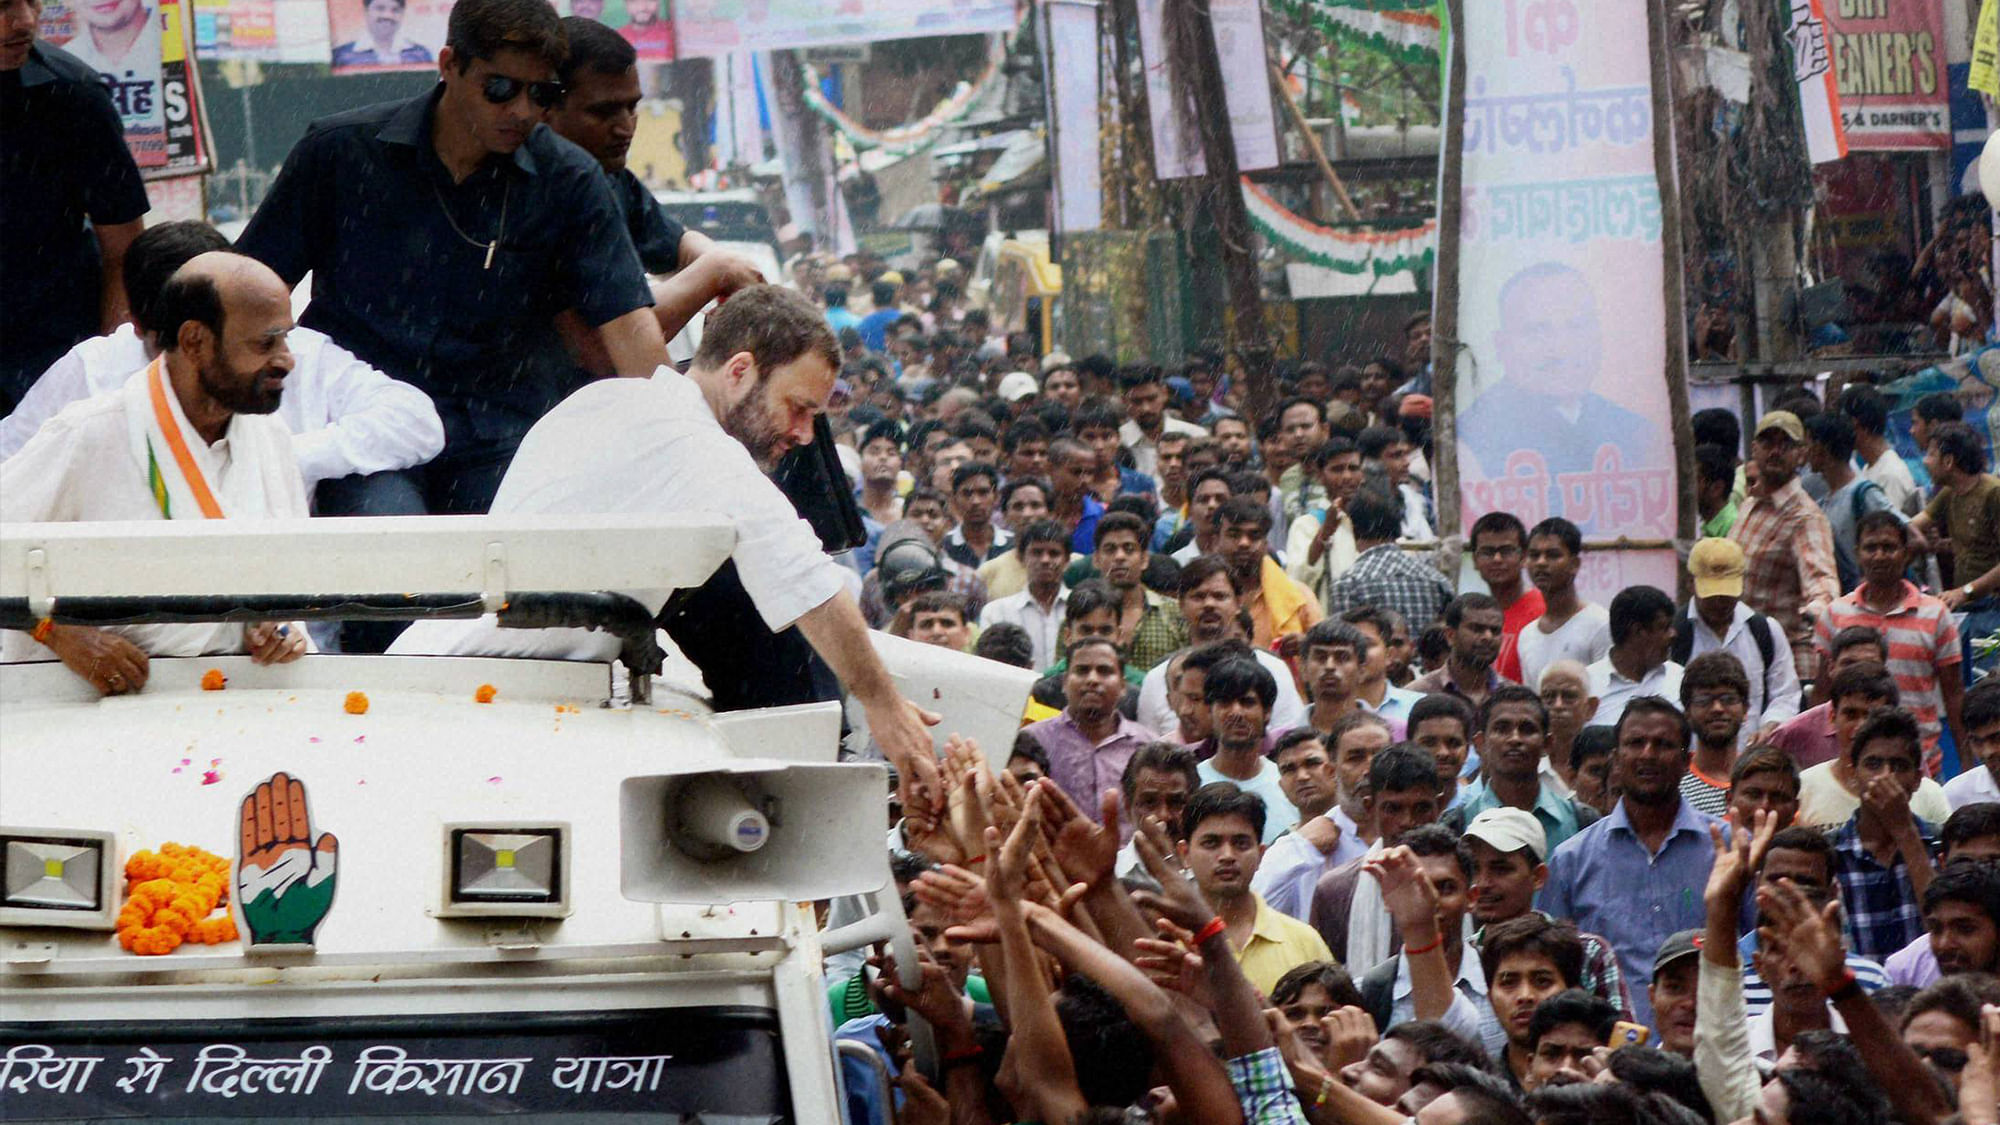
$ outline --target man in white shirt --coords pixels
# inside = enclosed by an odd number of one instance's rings
[[[1909,518],[1917,515],[1923,508],[1923,496],[1908,465],[1887,438],[1888,403],[1879,390],[1863,384],[1852,384],[1843,391],[1838,401],[1839,410],[1855,424],[1855,456],[1861,463],[1861,476],[1879,485],[1887,495],[1893,508]]]
[[[1675,620],[1671,662],[1685,667],[1694,657],[1717,650],[1733,654],[1745,670],[1750,686],[1746,721],[1738,737],[1739,749],[1763,738],[1801,711],[1802,691],[1785,631],[1770,619],[1750,609],[1741,600],[1746,563],[1740,544],[1726,538],[1707,538],[1695,543],[1687,563],[1694,587],[1694,598]]]
[[[1070,534],[1057,522],[1045,519],[1033,522],[1018,533],[1013,547],[1027,574],[1027,586],[1020,592],[987,602],[978,619],[982,629],[1003,623],[1018,625],[1028,633],[1033,653],[1031,668],[1041,669],[1052,666],[1060,656],[1060,636],[1069,601],[1069,590],[1061,580],[1069,559]]]
[[[1544,614],[1519,632],[1517,644],[1523,683],[1538,684],[1543,670],[1558,660],[1573,659],[1587,666],[1605,658],[1610,646],[1609,615],[1604,607],[1584,601],[1574,587],[1581,563],[1582,532],[1574,523],[1561,517],[1548,517],[1529,530],[1526,564],[1530,580],[1544,596]]]
[[[1964,771],[1944,784],[1944,792],[1953,810],[1975,803],[2000,801],[2000,684],[1984,683],[1966,692],[1962,706],[1962,725],[1967,743],[1958,750]]]
[[[1178,607],[1188,630],[1189,650],[1225,639],[1247,640],[1239,623],[1241,600],[1226,564],[1217,556],[1201,556],[1181,569]],[[1147,672],[1142,682],[1138,700],[1138,722],[1165,737],[1177,737],[1181,726],[1169,699],[1167,676],[1172,660],[1163,660]],[[1277,685],[1277,696],[1270,713],[1270,730],[1286,730],[1306,723],[1306,708],[1289,667],[1273,653],[1252,649],[1252,655],[1273,677]]]
[[[1165,433],[1178,433],[1196,437],[1207,437],[1207,430],[1200,426],[1166,415],[1166,408],[1169,396],[1163,368],[1147,363],[1120,373],[1127,418],[1119,430],[1120,443],[1131,452],[1136,470],[1150,477],[1156,477],[1158,464],[1157,440]]]
[[[1674,604],[1667,594],[1653,587],[1640,585],[1621,590],[1611,603],[1609,615],[1613,643],[1605,658],[1589,666],[1590,691],[1600,702],[1593,722],[1615,726],[1629,700],[1642,696],[1656,695],[1671,702],[1679,701],[1682,666],[1668,659],[1673,637]]]
[[[293,326],[286,342],[294,360],[276,416],[293,434],[293,449],[309,496],[325,481],[362,486],[377,474],[424,464],[442,450],[445,434],[434,405],[422,391],[373,369],[323,334]],[[161,351],[155,306],[169,276],[198,254],[230,249],[228,240],[205,222],[179,221],[153,225],[134,240],[121,265],[133,319],[112,333],[82,341],[44,373],[0,425],[0,460],[18,452],[44,423],[69,404],[116,388]],[[381,483],[372,489],[347,489],[355,503],[328,506],[334,488],[320,490],[320,514],[422,514],[421,497],[413,495],[416,507],[397,508],[390,495],[367,495],[384,491]]]
[[[178,271],[159,293],[156,312],[167,350],[115,389],[63,409],[17,454],[0,464],[0,523],[235,518],[304,518],[308,511],[290,436],[270,414],[277,410],[293,363],[285,340],[292,323],[288,290],[275,273],[253,259],[226,252],[199,255]],[[185,656],[247,651],[260,663],[289,662],[307,651],[306,633],[299,624],[155,624],[102,629],[42,621],[32,632],[0,634],[0,658],[10,662],[39,659],[43,647],[105,695],[137,692],[146,683],[149,655]]]
[[[858,604],[812,529],[763,471],[792,449],[809,443],[840,366],[840,350],[821,312],[794,291],[764,284],[740,290],[708,317],[703,340],[686,377],[662,366],[650,379],[607,379],[585,386],[545,416],[525,437],[491,505],[493,514],[700,513],[728,517],[738,531],[732,558],[744,589],[773,633],[795,626],[865,710],[871,734],[902,777],[905,810],[933,810],[941,796],[932,741],[924,726],[937,720],[900,696],[872,644]],[[490,615],[475,622],[421,622],[403,634],[391,652],[554,656],[591,660],[611,660],[618,643],[602,633],[569,629],[501,632]],[[627,591],[657,614],[669,591]]]

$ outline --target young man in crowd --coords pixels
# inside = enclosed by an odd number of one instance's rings
[[[1350,567],[1357,555],[1352,526],[1345,513],[1346,506],[1363,482],[1359,454],[1350,439],[1335,435],[1309,453],[1304,463],[1319,485],[1322,500],[1293,517],[1287,533],[1286,572],[1324,602],[1328,599],[1328,584]]]
[[[1694,659],[1709,652],[1726,651],[1737,659],[1749,682],[1745,721],[1738,743],[1769,737],[1780,725],[1799,714],[1803,693],[1786,636],[1772,620],[1750,609],[1741,599],[1746,563],[1740,546],[1727,538],[1706,538],[1696,543],[1686,564],[1694,586],[1694,597],[1674,622],[1674,639],[1669,658],[1685,667]]]
[[[1101,501],[1107,503],[1120,494],[1154,495],[1157,487],[1149,475],[1120,465],[1118,456],[1120,447],[1118,429],[1121,421],[1107,401],[1087,399],[1072,415],[1071,434],[1091,449],[1095,456],[1095,473],[1089,480],[1090,491]]]
[[[1698,998],[1699,955],[1703,937],[1699,931],[1689,930],[1670,936],[1661,946],[1653,961],[1652,980],[1648,987],[1649,1002],[1653,1012],[1656,1045],[1663,1050],[1691,1060],[1694,1054]]]
[[[1480,708],[1474,743],[1481,757],[1483,775],[1466,787],[1462,801],[1447,813],[1442,822],[1460,829],[1490,809],[1509,808],[1534,816],[1544,835],[1543,855],[1598,819],[1596,811],[1554,792],[1540,773],[1548,738],[1547,711],[1538,694],[1524,686],[1509,684],[1498,687]]]
[[[1168,434],[1199,438],[1207,435],[1206,429],[1167,414],[1169,393],[1164,370],[1156,364],[1138,364],[1119,372],[1127,421],[1118,430],[1119,441],[1131,453],[1137,472],[1156,478],[1160,477],[1159,452]]]
[[[1220,468],[1202,469],[1190,476],[1187,522],[1161,549],[1176,561],[1184,563],[1206,554],[1217,554],[1220,550],[1220,532],[1214,516],[1233,495],[1230,471]]]
[[[1362,801],[1356,793],[1375,754],[1389,744],[1386,725],[1372,716],[1357,712],[1337,733],[1323,740],[1310,729],[1294,730],[1281,735],[1271,757],[1279,767],[1281,786],[1299,814],[1299,824],[1268,846],[1255,888],[1274,908],[1295,918],[1306,919],[1315,887],[1329,869],[1360,859],[1372,845],[1343,804],[1353,803],[1359,813]]]
[[[1498,601],[1486,594],[1466,593],[1452,600],[1444,610],[1443,623],[1450,646],[1450,657],[1442,667],[1414,681],[1409,689],[1423,694],[1448,693],[1462,697],[1475,706],[1481,705],[1499,686],[1510,683],[1493,667],[1503,643],[1504,613]]]
[[[1965,733],[1958,752],[1965,771],[1944,784],[1945,795],[1954,811],[1974,803],[2000,801],[2000,683],[1981,683],[1966,692],[1962,706],[1961,730]]]
[[[1378,894],[1364,891],[1363,860],[1356,860],[1330,868],[1314,889],[1307,918],[1342,964],[1374,964],[1391,953],[1401,939]],[[1406,842],[1403,835],[1415,827],[1434,824],[1443,807],[1435,786],[1436,764],[1421,748],[1399,743],[1377,753],[1369,768],[1363,809],[1381,849]]]
[[[1445,693],[1436,693],[1425,696],[1412,708],[1408,726],[1408,737],[1432,756],[1438,771],[1437,782],[1441,800],[1448,806],[1457,806],[1463,799],[1467,760],[1471,752],[1477,713],[1473,705],[1461,696]]]
[[[1911,812],[1911,799],[1922,773],[1921,727],[1908,712],[1893,708],[1873,714],[1853,735],[1850,761],[1863,798],[1853,815],[1833,834],[1834,868],[1847,918],[1849,944],[1854,952],[1879,960],[1897,952],[1925,931],[1920,903],[1933,874],[1933,855],[1937,850],[1935,823],[1922,820]]]
[[[1097,523],[1107,509],[1090,490],[1090,482],[1098,472],[1098,457],[1090,446],[1073,437],[1063,436],[1051,441],[1049,449],[1050,516],[1072,530],[1071,548],[1074,553],[1089,554],[1093,549]]]
[[[1541,772],[1556,792],[1567,797],[1575,790],[1570,754],[1579,734],[1594,718],[1598,702],[1589,689],[1589,677],[1586,667],[1577,660],[1564,659],[1545,667],[1536,686],[1549,715],[1550,737]]]
[[[961,565],[975,570],[988,560],[1004,555],[1011,547],[1013,536],[1007,529],[996,526],[993,519],[998,492],[999,472],[992,464],[975,460],[957,467],[952,474],[950,500],[956,523],[941,545],[946,554]]]
[[[1643,696],[1629,702],[1616,727],[1616,772],[1624,791],[1612,812],[1553,851],[1549,864],[1549,880],[1538,899],[1540,908],[1553,916],[1572,919],[1582,929],[1602,934],[1612,942],[1628,984],[1633,987],[1635,1014],[1649,1024],[1652,1012],[1640,996],[1654,954],[1668,935],[1701,923],[1699,904],[1687,888],[1704,885],[1713,859],[1708,828],[1720,823],[1687,805],[1678,788],[1688,766],[1691,731],[1687,720],[1675,706],[1657,697]]]
[[[1945,603],[1955,611],[1984,612],[1989,608],[1983,604],[2000,589],[2000,482],[1988,470],[1988,444],[1970,427],[1957,421],[1931,427],[1925,462],[1937,490],[1931,501],[1910,523],[1911,529],[1924,537],[1935,535],[1951,544]]]
[[[1837,757],[1801,771],[1799,824],[1831,830],[1846,822],[1860,807],[1869,782],[1855,770],[1855,739],[1859,730],[1879,709],[1900,707],[1900,692],[1894,679],[1882,664],[1864,663],[1849,666],[1834,677],[1830,712]],[[1932,779],[1920,776],[1911,780],[1910,808],[1921,818],[1935,827],[1949,814],[1949,803],[1940,786]]]
[[[1839,897],[1838,864],[1834,845],[1823,832],[1794,826],[1780,829],[1773,835],[1757,870],[1755,887],[1766,888],[1786,880],[1821,907]],[[1773,1005],[1773,987],[1762,978],[1756,965],[1761,941],[1754,927],[1736,942],[1742,959],[1742,987],[1746,1014],[1753,1019]],[[1850,951],[1846,962],[1862,989],[1873,992],[1891,984],[1887,972],[1878,961]]]
[[[1518,635],[1517,650],[1524,683],[1537,684],[1543,671],[1558,660],[1573,659],[1588,666],[1606,657],[1611,645],[1608,613],[1603,607],[1583,600],[1574,586],[1581,566],[1582,536],[1579,527],[1562,517],[1550,517],[1530,528],[1527,539],[1527,567],[1529,579],[1544,599],[1544,613]]]
[[[1673,701],[1679,699],[1682,667],[1668,658],[1673,639],[1674,604],[1669,596],[1652,586],[1639,585],[1623,588],[1613,599],[1608,613],[1613,644],[1603,659],[1589,666],[1592,694],[1599,699],[1596,722],[1615,725],[1627,702],[1642,696],[1655,696]]]
[[[1881,392],[1865,384],[1849,384],[1838,399],[1838,409],[1852,421],[1855,435],[1855,454],[1862,464],[1861,475],[1877,484],[1887,495],[1893,508],[1909,518],[1922,511],[1923,498],[1910,469],[1887,436],[1889,404]]]
[[[1811,625],[1840,594],[1828,519],[1797,480],[1805,439],[1804,426],[1793,412],[1771,411],[1758,421],[1752,441],[1759,486],[1742,504],[1738,521],[1729,536],[1743,548],[1746,561],[1745,603],[1781,624],[1792,646],[1800,681],[1812,678],[1818,662],[1810,643]]]
[[[1024,560],[1020,554],[1019,532],[1034,522],[1050,519],[1049,486],[1039,478],[1016,478],[1003,485],[1000,494],[1001,509],[1007,526],[1016,533],[1015,550],[983,563],[975,572],[986,586],[990,597],[997,598],[1018,593],[1027,586],[1027,574]],[[1063,529],[1067,548],[1071,529],[1058,523]],[[1065,566],[1070,556],[1065,549]]]
[[[1404,832],[1395,851],[1412,853],[1433,890],[1430,902],[1416,906],[1379,883],[1379,877],[1370,876],[1395,924],[1402,945],[1392,957],[1383,960],[1356,981],[1379,1031],[1416,1017],[1419,1011],[1413,969],[1419,956],[1434,958],[1440,951],[1452,994],[1447,1008],[1438,1018],[1448,1029],[1482,1043],[1491,1054],[1498,1052],[1504,1036],[1492,1014],[1487,984],[1479,954],[1468,949],[1463,936],[1471,874],[1470,854],[1462,840],[1442,825],[1428,824]]]
[[[1616,728],[1608,725],[1591,725],[1582,729],[1573,743],[1570,758],[1574,798],[1606,815],[1612,811],[1621,795],[1620,787],[1612,782],[1612,769],[1617,747]]]
[[[1399,497],[1402,510],[1400,538],[1416,541],[1429,540],[1433,534],[1428,514],[1428,499],[1421,483],[1414,478],[1411,461],[1415,453],[1402,430],[1392,425],[1379,425],[1365,428],[1356,438],[1369,473]]]
[[[1547,842],[1540,822],[1523,810],[1500,806],[1480,813],[1466,828],[1464,835],[1474,859],[1471,916],[1478,928],[1471,937],[1475,946],[1483,945],[1485,929],[1532,913],[1534,897],[1547,880]],[[1618,1012],[1630,1014],[1631,1003],[1613,949],[1602,937],[1579,933],[1584,952],[1579,986],[1612,1003]]]
[[[1681,794],[1702,813],[1721,819],[1727,814],[1731,773],[1735,762],[1740,734],[1746,720],[1750,683],[1740,663],[1728,651],[1713,651],[1696,658],[1683,672],[1678,699],[1693,728],[1695,738],[1688,774],[1681,780]]]
[[[865,432],[860,446],[861,482],[857,498],[865,514],[884,527],[903,517],[903,501],[901,493],[903,463],[900,426],[886,419],[872,424]]]
[[[1367,643],[1367,650],[1362,653],[1353,695],[1361,707],[1383,717],[1399,739],[1406,734],[1409,710],[1422,698],[1421,694],[1395,685],[1389,681],[1392,656],[1392,640],[1397,634],[1398,623],[1390,612],[1373,606],[1363,605],[1350,608],[1339,615],[1339,619],[1354,627]]]
[[[1220,551],[1229,565],[1253,623],[1253,646],[1268,649],[1278,638],[1305,631],[1324,617],[1320,604],[1310,591],[1287,575],[1269,553],[1268,542],[1273,520],[1268,509],[1249,497],[1238,496],[1225,503],[1215,516],[1220,535]]]
[[[1268,845],[1298,820],[1298,813],[1281,784],[1278,766],[1266,756],[1269,711],[1276,697],[1276,685],[1271,673],[1251,659],[1234,657],[1209,669],[1204,683],[1204,700],[1210,709],[1214,731],[1212,746],[1195,747],[1203,784],[1227,780],[1263,802],[1267,813],[1262,844]]]
[[[1500,1034],[1489,1037],[1487,1045],[1505,1066],[1503,1075],[1523,1091],[1533,1088],[1534,1040],[1532,1029],[1539,1008],[1557,995],[1579,987],[1584,954],[1581,939],[1572,924],[1531,913],[1486,927],[1478,955],[1486,981],[1493,1028]],[[1585,992],[1588,999],[1609,1013],[1607,1024],[1618,1014],[1600,999]]]
[[[1539,1003],[1530,1021],[1527,1036],[1527,1049],[1530,1062],[1527,1074],[1519,1076],[1523,1092],[1532,1092],[1547,1087],[1589,1082],[1584,1062],[1608,1044],[1619,1014],[1601,999],[1580,990],[1565,990]],[[1509,1044],[1510,1076],[1514,1048]]]
[[[1759,810],[1776,819],[1779,830],[1791,826],[1797,819],[1799,808],[1800,771],[1787,752],[1770,745],[1758,745],[1739,753],[1729,775],[1730,784],[1726,819],[1738,824],[1751,824]]]
[[[1001,440],[1006,476],[1009,481],[1025,478],[1041,479],[1047,475],[1050,438],[1048,429],[1032,417],[1025,417],[1018,420],[1008,427]]]
[[[1330,584],[1327,611],[1335,616],[1358,606],[1368,605],[1400,613],[1409,628],[1423,628],[1437,618],[1454,596],[1453,585],[1436,568],[1405,554],[1397,544],[1399,517],[1395,501],[1378,489],[1362,488],[1347,505],[1347,515],[1352,524],[1358,553],[1353,565]]]
[[[1311,454],[1325,443],[1329,435],[1324,402],[1296,396],[1279,403],[1276,412],[1279,422],[1278,440],[1284,447],[1290,462],[1273,484],[1283,501],[1282,516],[1288,522],[1314,507],[1325,505],[1327,499],[1308,463]]]
[[[1698,530],[1704,538],[1727,537],[1737,518],[1738,510],[1733,490],[1738,466],[1735,448],[1709,444],[1698,444],[1694,450],[1697,479]]]
[[[1970,972],[1989,973],[2000,971],[2000,867],[1989,854],[2000,849],[2000,806],[1971,809],[1975,819],[1968,823],[1961,812],[1946,822],[1943,856],[1938,871],[1926,889],[1922,900],[1925,935],[1888,957],[1883,964],[1890,983],[1924,988],[1946,975]]]
[[[1266,837],[1266,810],[1264,801],[1228,782],[1214,782],[1195,790],[1183,811],[1179,854],[1194,882],[1222,920],[1244,976],[1259,992],[1268,994],[1284,974],[1303,962],[1332,959],[1331,953],[1310,926],[1272,910],[1251,888],[1263,852],[1261,841]]]
[[[1154,524],[1149,542],[1150,550],[1163,554],[1166,543],[1186,525],[1189,511],[1189,486],[1191,471],[1188,461],[1188,452],[1193,439],[1186,433],[1170,432],[1162,434],[1157,446],[1157,479],[1161,512]]]
[[[1815,626],[1815,643],[1827,651],[1835,634],[1854,625],[1874,628],[1883,636],[1890,658],[1887,666],[1896,679],[1902,705],[1916,717],[1924,732],[1924,774],[1937,778],[1944,767],[1939,734],[1948,725],[1955,745],[1965,744],[1961,713],[1964,691],[1960,638],[1952,612],[1942,600],[1924,593],[1904,576],[1910,561],[1910,532],[1902,517],[1891,511],[1876,509],[1860,517],[1857,526],[1860,585],[1835,601]]]
[[[1071,641],[1067,650],[1063,686],[1066,704],[1061,715],[1029,725],[1025,730],[1039,742],[1050,760],[1050,776],[1080,808],[1096,808],[1103,790],[1117,785],[1128,760],[1140,746],[1156,740],[1152,732],[1126,718],[1117,710],[1125,684],[1119,650],[1114,642],[1099,637]]]
[[[1039,669],[1053,664],[1070,593],[1061,578],[1069,561],[1068,532],[1053,521],[1042,519],[1028,524],[1015,534],[1014,550],[1019,556],[1027,577],[1027,586],[1017,593],[989,601],[980,614],[981,628],[1004,623],[1018,625],[1026,631],[1032,644],[1032,667]]]
[[[1216,419],[1213,429],[1213,434],[1220,450],[1223,466],[1231,470],[1242,470],[1251,467],[1254,459],[1254,439],[1250,422],[1244,418],[1233,416]]]
[[[1322,734],[1330,732],[1336,723],[1348,715],[1363,708],[1356,695],[1356,688],[1370,647],[1367,638],[1355,627],[1336,618],[1316,623],[1306,634],[1301,644],[1300,661],[1301,679],[1312,699],[1306,718],[1306,725]]]
[[[966,617],[964,600],[956,594],[940,591],[921,594],[906,603],[902,615],[907,620],[906,637],[915,641],[960,652],[968,652],[973,634]]]
[[[1879,631],[1870,626],[1856,626],[1834,633],[1830,646],[1831,660],[1823,663],[1815,691],[1821,699],[1817,704],[1778,726],[1763,741],[1785,750],[1802,769],[1838,759],[1841,755],[1836,732],[1830,695],[1832,686],[1847,669],[1865,663],[1886,665],[1888,657],[1887,647]]]
[[[1542,592],[1526,581],[1524,567],[1527,539],[1527,527],[1512,513],[1497,511],[1486,513],[1475,522],[1469,537],[1475,568],[1491,594],[1504,610],[1502,645],[1495,667],[1503,677],[1524,684],[1517,645],[1521,631],[1543,615],[1546,607]]]
[[[1092,563],[1120,600],[1117,635],[1131,665],[1142,670],[1154,667],[1187,643],[1187,630],[1174,603],[1148,589],[1142,583],[1148,557],[1146,522],[1126,510],[1106,513],[1098,523]]]
[[[1231,570],[1219,556],[1200,556],[1181,568],[1178,613],[1187,630],[1186,643],[1194,649],[1226,640],[1247,641],[1241,625],[1241,605]],[[1139,690],[1138,721],[1166,736],[1179,733],[1178,718],[1169,698],[1171,685],[1169,663],[1164,659],[1147,670]],[[1274,730],[1290,729],[1305,723],[1306,708],[1289,667],[1276,655],[1266,650],[1245,650],[1273,675],[1278,691],[1269,722]],[[1205,734],[1182,741],[1198,742]]]
[[[1841,591],[1850,591],[1862,580],[1856,547],[1858,520],[1875,511],[1894,513],[1892,501],[1879,485],[1853,469],[1854,425],[1844,414],[1824,411],[1804,421],[1807,430],[1806,463],[1825,483],[1827,492],[1818,502],[1828,521],[1835,554],[1836,571]]]

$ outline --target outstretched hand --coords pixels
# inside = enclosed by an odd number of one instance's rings
[[[1046,800],[1045,809],[1049,843],[1054,857],[1067,880],[1095,888],[1103,886],[1114,878],[1117,858],[1120,848],[1119,817],[1119,790],[1109,788],[1100,796],[1097,820],[1085,815],[1055,782],[1045,780],[1037,783],[1037,788]]]
[[[1435,888],[1415,853],[1408,846],[1397,846],[1363,862],[1363,871],[1376,879],[1380,885],[1385,904],[1406,940],[1419,944],[1427,943],[1437,930],[1439,897]]]
[[[1134,835],[1134,844],[1142,863],[1161,888],[1161,892],[1137,891],[1132,898],[1141,908],[1153,912],[1192,933],[1200,933],[1216,916],[1216,912],[1187,874],[1164,828],[1156,818],[1149,818]]]
[[[1837,898],[1818,909],[1787,879],[1758,889],[1757,902],[1762,920],[1758,930],[1760,943],[1763,948],[1777,951],[1788,957],[1826,992],[1831,993],[1841,986],[1844,975],[1846,953],[1838,923],[1840,904]]]
[[[1709,832],[1714,853],[1714,861],[1704,894],[1705,900],[1710,907],[1722,906],[1735,909],[1751,879],[1760,868],[1771,841],[1778,830],[1778,817],[1768,809],[1757,809],[1753,815],[1752,825],[1745,826],[1732,814],[1733,831],[1726,840],[1720,825],[1710,825]]]

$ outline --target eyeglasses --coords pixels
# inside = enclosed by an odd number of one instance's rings
[[[495,74],[487,77],[482,84],[481,90],[484,97],[489,103],[496,105],[506,105],[518,98],[524,90],[533,104],[542,109],[552,108],[562,101],[565,91],[561,83],[552,81],[532,82],[510,76]]]
[[[1745,702],[1740,694],[1732,692],[1722,692],[1718,693],[1700,693],[1693,696],[1690,703],[1693,708],[1704,708],[1718,705],[1727,707],[1741,704]]]

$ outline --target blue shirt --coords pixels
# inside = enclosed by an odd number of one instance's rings
[[[829,307],[826,311],[826,318],[830,326],[837,336],[845,328],[853,327],[859,330],[860,318],[845,306]]]
[[[1759,1015],[1773,1003],[1773,996],[1770,988],[1756,972],[1753,959],[1759,948],[1758,932],[1753,928],[1739,939],[1738,946],[1743,985],[1746,1016],[1753,1018]],[[1865,991],[1871,993],[1890,986],[1893,982],[1883,964],[1850,952],[1845,959],[1847,968],[1854,973],[1858,984]]]
[[[1552,916],[1571,919],[1580,930],[1599,934],[1611,943],[1630,989],[1637,1021],[1651,1027],[1653,1017],[1646,992],[1654,956],[1666,938],[1679,931],[1706,925],[1703,892],[1714,860],[1708,827],[1723,823],[1700,812],[1676,795],[1677,812],[1670,832],[1657,854],[1649,854],[1632,827],[1623,798],[1610,814],[1578,833],[1551,854],[1548,881],[1538,897],[1537,908]]]
[[[1093,496],[1084,495],[1082,515],[1073,531],[1071,543],[1073,552],[1086,555],[1093,553],[1096,526],[1108,507]]]
[[[1921,907],[1910,881],[1907,860],[1899,851],[1889,867],[1882,866],[1861,842],[1858,825],[1861,813],[1857,811],[1833,836],[1834,870],[1847,920],[1847,938],[1850,949],[1866,957],[1884,959],[1926,934]],[[1939,851],[1938,835],[1928,821],[1912,816],[1920,836],[1933,858]]]
[[[860,320],[855,326],[862,339],[864,346],[870,351],[881,352],[886,350],[886,335],[888,328],[896,322],[902,314],[895,308],[880,308]]]
[[[1548,849],[1552,853],[1581,830],[1581,820],[1575,802],[1554,793],[1544,781],[1540,786],[1535,806],[1531,811],[1542,826],[1546,836]],[[1494,795],[1483,778],[1461,789],[1464,823],[1468,824],[1482,812],[1502,805],[1501,800]]]
[[[238,249],[265,262],[291,286],[311,271],[314,296],[299,322],[329,335],[369,364],[438,398],[539,416],[564,391],[568,368],[549,359],[564,354],[553,325],[556,315],[573,308],[593,327],[651,305],[650,291],[610,182],[595,159],[542,125],[509,157],[492,158],[457,183],[432,148],[432,124],[442,85],[419,97],[371,106],[317,120],[292,150],[267,196],[238,242]],[[447,445],[476,435],[447,421]]]

